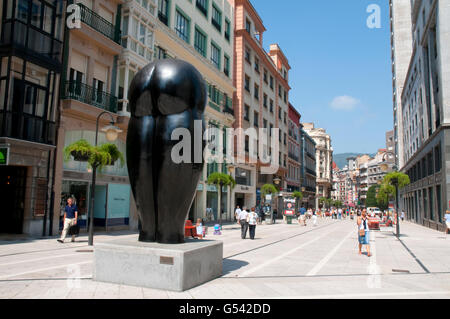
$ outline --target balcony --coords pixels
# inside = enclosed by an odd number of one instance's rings
[[[67,81],[64,83],[63,94],[61,99],[66,100],[72,99],[87,104],[94,106],[101,109],[106,110],[110,112],[117,113],[118,105],[118,101],[117,97],[105,92],[99,91],[92,87],[82,83],[73,81]]]
[[[121,37],[121,31],[119,26],[115,26],[111,23],[87,7],[80,3],[78,3],[80,9],[81,17],[81,21],[88,25],[105,36],[120,45]]]
[[[28,57],[32,57],[40,60],[50,65],[60,68],[61,66],[63,45],[62,42],[39,29],[31,25],[29,26],[18,20],[13,19],[3,23],[3,38],[0,43],[0,46],[12,46],[18,51],[20,51]]]
[[[6,111],[0,111],[0,136],[7,137],[29,141],[39,143],[51,145],[55,145],[56,130],[56,126],[54,122],[48,121],[44,118],[35,116],[25,113]]]

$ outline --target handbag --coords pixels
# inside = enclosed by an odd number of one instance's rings
[[[364,237],[365,235],[365,230],[364,229],[360,229],[359,232],[359,236]]]
[[[79,233],[80,228],[78,224],[70,226],[69,231],[69,235],[78,235]]]

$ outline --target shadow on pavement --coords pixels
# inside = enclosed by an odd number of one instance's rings
[[[225,258],[224,260],[223,258],[223,271],[222,275],[224,276],[247,265],[250,263],[244,261],[238,260],[229,259]]]

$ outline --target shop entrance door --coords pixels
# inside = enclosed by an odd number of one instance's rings
[[[18,234],[22,234],[25,200],[26,178],[27,167],[4,166],[0,166],[0,202],[2,206],[0,210],[0,233]]]

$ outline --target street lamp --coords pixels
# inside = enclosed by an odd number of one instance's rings
[[[106,133],[106,139],[111,142],[115,141],[118,137],[118,136],[122,131],[118,127],[114,126],[115,122],[114,118],[110,112],[104,111],[97,116],[96,123],[95,148],[97,147],[98,141],[99,121],[101,117],[105,114],[109,114],[111,118],[110,125],[101,130]],[[88,245],[92,247],[93,243],[94,215],[94,211],[95,191],[96,175],[97,165],[93,162],[92,169],[91,196],[89,208],[89,232]]]
[[[395,193],[395,202],[396,222],[396,237],[399,238],[400,234],[399,222],[398,201],[399,203],[398,194],[398,178],[392,178],[391,181],[392,183],[395,187],[396,192]],[[383,172],[387,172],[389,170],[389,166],[387,162],[386,161],[386,155],[394,155],[395,158],[395,154],[389,151],[388,151],[386,152],[385,152],[382,158],[382,164],[380,164],[380,167]],[[393,171],[397,171],[398,169],[397,165],[395,163],[392,167]]]

